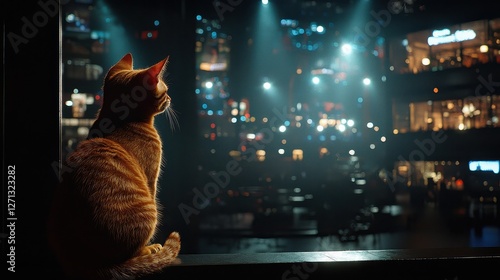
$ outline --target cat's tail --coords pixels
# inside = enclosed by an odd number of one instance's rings
[[[110,270],[108,272],[113,280],[126,280],[135,279],[139,277],[158,272],[168,265],[177,264],[181,262],[177,257],[179,253],[181,244],[180,241],[180,236],[178,232],[172,232],[167,239],[163,246],[158,252],[135,257],[117,266],[115,266]]]

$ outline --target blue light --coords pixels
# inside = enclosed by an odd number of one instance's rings
[[[202,20],[202,16],[201,15],[197,15],[196,18],[199,22],[200,21]]]
[[[240,116],[240,120],[242,121],[246,121],[246,117],[244,116]]]
[[[497,175],[500,171],[500,161],[469,161],[469,170],[472,171],[491,171]]]
[[[159,26],[160,23],[159,20],[155,20],[154,23],[155,26]]]
[[[70,22],[74,22],[76,18],[74,14],[70,14],[66,16],[66,21],[72,23]]]
[[[312,140],[312,136],[310,135],[308,135],[307,138],[308,141],[311,141]]]
[[[320,135],[319,138],[320,141],[325,141],[326,139],[324,135]]]
[[[200,89],[197,88],[195,91],[196,94],[200,94],[201,90],[200,92]]]
[[[203,109],[207,109],[208,107],[208,106],[205,102],[203,105],[202,103],[202,107]]]
[[[208,110],[207,113],[209,115],[213,115],[213,110]]]
[[[284,123],[285,126],[290,126],[290,121],[286,120]]]
[[[223,111],[222,110],[218,110],[217,113],[217,115],[222,116],[223,115]]]

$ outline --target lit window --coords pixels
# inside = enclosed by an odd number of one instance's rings
[[[292,156],[293,160],[298,161],[304,160],[303,159],[303,150],[299,149],[294,149],[292,152]]]

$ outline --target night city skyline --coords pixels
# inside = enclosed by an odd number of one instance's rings
[[[323,192],[332,191],[334,197],[345,191],[352,196],[355,207],[372,211],[401,199],[401,193],[428,193],[419,199],[437,203],[437,194],[444,188],[461,195],[457,204],[469,209],[468,201],[492,199],[495,206],[498,189],[498,152],[486,154],[470,144],[465,151],[458,139],[499,130],[500,102],[490,67],[498,66],[500,18],[493,16],[471,14],[462,18],[415,24],[446,7],[422,1],[393,1],[385,5],[371,1],[293,1],[289,6],[279,1],[269,3],[236,1],[231,3],[214,2],[193,12],[194,94],[190,106],[195,105],[197,120],[193,152],[197,155],[190,164],[195,175],[185,191],[193,200],[177,209],[186,223],[195,212],[203,214],[220,208],[230,212],[273,213],[285,215],[303,207],[315,220],[323,209],[318,204]],[[122,9],[98,0],[93,10],[104,14],[98,18],[103,29],[92,31],[91,21],[85,27],[100,47],[93,46],[102,55],[120,47],[139,45],[154,49],[169,41],[164,29],[165,15],[157,10],[141,23],[130,25],[120,13]],[[63,115],[64,123],[74,126],[89,124],[99,105],[99,91],[93,104],[87,104],[86,117],[75,120],[67,110]],[[68,44],[77,31],[73,28],[77,7],[66,12]],[[86,127],[79,127],[68,140],[66,150],[77,144],[79,135],[86,136]],[[79,63],[74,47],[62,57],[69,66]],[[132,38],[124,39],[119,23],[132,28]],[[182,126],[182,108],[176,107],[175,79],[172,86],[173,106],[179,113]],[[78,100],[78,89],[66,84],[67,91],[74,91],[65,98]],[[477,175],[472,167],[474,163],[492,174]],[[493,142],[482,146],[491,151],[498,150],[498,146]],[[144,65],[145,53],[136,59],[138,65]],[[462,75],[461,82],[447,76]],[[67,100],[64,109],[75,108]],[[196,199],[203,209],[192,207]],[[234,175],[226,170],[230,164],[234,169]],[[456,148],[464,150],[462,154],[453,153]],[[160,119],[159,127],[165,127],[164,120]],[[114,43],[113,39],[123,41],[122,45]],[[431,73],[440,79],[427,78]],[[483,195],[483,188],[491,190]],[[95,97],[87,96],[87,102]]]

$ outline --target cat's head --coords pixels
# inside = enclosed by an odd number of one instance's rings
[[[168,57],[147,68],[141,69],[133,69],[133,56],[129,53],[124,56],[114,65],[109,70],[104,80],[103,89],[103,103],[99,115],[124,122],[131,121],[142,121],[151,122],[156,115],[166,111],[170,107],[171,99],[168,93],[168,86],[162,79],[169,58]]]

